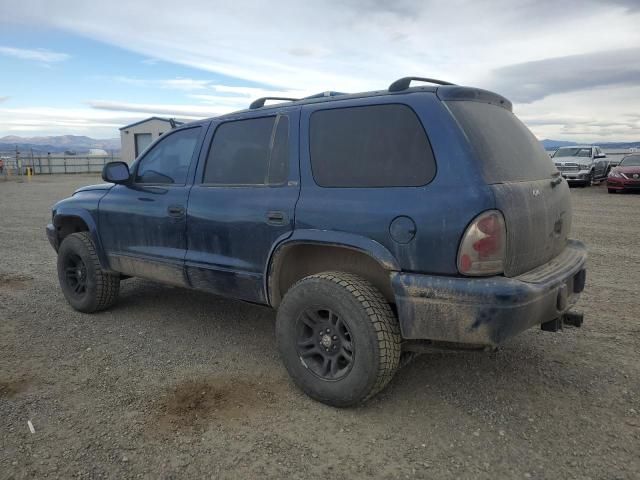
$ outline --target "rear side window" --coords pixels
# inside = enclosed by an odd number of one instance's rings
[[[500,106],[471,101],[451,101],[446,103],[462,128],[479,158],[484,179],[488,184],[515,181],[531,181],[549,178],[556,168],[538,140],[520,120],[510,111]]]
[[[289,135],[289,125],[287,116],[267,117],[227,122],[222,124],[216,129],[208,156],[204,174],[203,183],[218,185],[275,185],[285,183],[288,177],[289,151],[288,139]]]
[[[311,115],[310,126],[310,152],[313,175],[317,184],[323,187],[384,187],[421,186],[430,182],[435,175],[436,167],[433,153],[425,132],[420,121],[412,109],[404,105],[396,104],[344,108],[316,111]]]

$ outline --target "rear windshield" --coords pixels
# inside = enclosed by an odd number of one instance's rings
[[[495,183],[539,180],[549,178],[556,170],[550,158],[534,135],[529,130],[512,112],[500,106],[471,101],[451,101],[446,104],[462,128],[480,160],[484,179],[489,184]]]

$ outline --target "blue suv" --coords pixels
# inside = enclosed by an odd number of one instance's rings
[[[276,336],[283,363],[297,385],[312,398],[337,407],[363,403],[384,388],[406,357],[429,348],[494,346],[535,325],[554,332],[565,324],[580,326],[582,315],[569,311],[585,286],[585,246],[569,238],[572,217],[569,188],[533,134],[513,115],[511,102],[493,92],[417,77],[399,79],[386,90],[354,94],[327,93],[265,106],[265,98],[254,101],[249,109],[176,127],[152,144],[130,165],[114,161],[103,168],[104,184],[85,187],[54,205],[47,235],[58,254],[58,276],[63,293],[73,308],[82,312],[100,311],[115,303],[121,279],[139,277],[277,308]],[[432,84],[411,86],[413,80]]]

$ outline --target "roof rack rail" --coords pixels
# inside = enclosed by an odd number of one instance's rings
[[[300,99],[295,98],[281,97],[261,97],[263,98],[259,98],[251,103],[249,107],[251,109],[255,109],[260,108],[264,106],[266,101],[271,100],[296,101]]]
[[[439,85],[455,85],[453,83],[436,79],[420,77],[404,77],[395,81],[389,86],[388,91],[391,92],[396,92],[405,90],[409,88],[411,81],[420,81],[434,84]]]
[[[311,99],[327,97],[331,97],[336,96],[345,95],[347,94],[343,92],[331,91],[327,91],[323,92],[305,97],[304,96],[305,101],[307,99]]]

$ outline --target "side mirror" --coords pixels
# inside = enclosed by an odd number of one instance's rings
[[[127,162],[117,161],[115,162],[110,162],[105,165],[102,172],[102,179],[107,182],[118,184],[122,184],[128,182],[130,178],[130,172]]]

